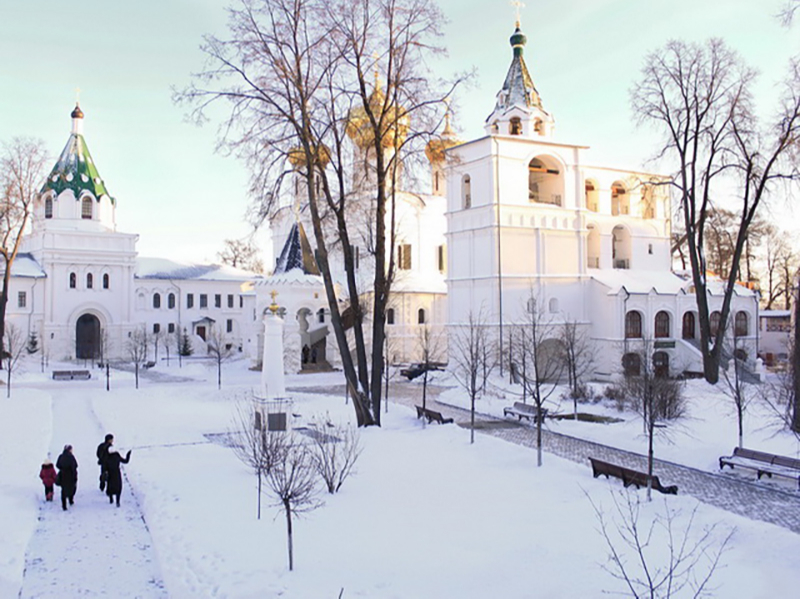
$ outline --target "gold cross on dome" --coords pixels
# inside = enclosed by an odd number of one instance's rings
[[[525,8],[525,4],[519,0],[510,0],[509,5],[515,8],[516,12],[516,22],[518,28],[521,22],[521,8]]]
[[[75,91],[76,97],[76,104],[78,104],[80,99],[80,95],[81,89],[78,87],[76,87],[74,91]]]
[[[274,290],[270,292],[270,295],[272,298],[273,303],[275,303],[275,298],[277,297],[278,293],[278,292]]]

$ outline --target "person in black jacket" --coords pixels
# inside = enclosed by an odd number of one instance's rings
[[[105,460],[105,466],[108,474],[108,478],[106,488],[106,492],[109,498],[109,503],[113,503],[116,496],[116,506],[120,507],[120,499],[122,488],[122,477],[120,469],[120,464],[125,464],[129,463],[131,452],[129,449],[124,459],[112,445],[108,450]]]
[[[100,468],[99,489],[104,492],[108,476],[105,464],[105,459],[109,449],[113,444],[114,438],[113,434],[106,434],[105,437],[104,442],[97,446],[96,454]]]
[[[58,478],[57,482],[61,487],[61,501],[63,510],[67,511],[67,501],[70,505],[74,504],[74,497],[76,492],[78,476],[78,464],[73,454],[73,449],[72,445],[66,444],[62,453],[57,460],[56,466],[58,470]]]

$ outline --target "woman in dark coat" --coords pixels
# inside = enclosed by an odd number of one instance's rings
[[[68,443],[64,448],[56,463],[58,470],[58,482],[61,487],[61,501],[63,510],[67,510],[67,500],[70,505],[74,504],[74,498],[77,487],[78,473],[77,475],[78,466],[77,461],[72,452],[73,448]]]
[[[128,451],[125,458],[122,458],[115,447],[110,446],[106,455],[105,462],[105,467],[108,474],[108,478],[106,486],[106,491],[109,498],[109,503],[113,503],[116,496],[116,506],[120,507],[120,499],[122,488],[122,477],[120,469],[120,464],[125,464],[129,463],[131,451]]]

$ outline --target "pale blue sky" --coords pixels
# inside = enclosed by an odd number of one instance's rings
[[[226,34],[222,0],[140,0],[136,3],[106,0],[4,0],[0,5],[0,140],[20,134],[43,138],[54,159],[67,140],[76,87],[80,87],[87,143],[110,191],[118,200],[117,222],[119,230],[140,233],[139,254],[213,261],[224,239],[245,235],[247,173],[235,159],[215,155],[215,125],[198,128],[183,121],[184,109],[172,104],[170,86],[183,86],[204,61],[198,49],[202,33]],[[568,0],[530,0],[522,12],[522,26],[528,38],[525,57],[546,109],[555,114],[558,140],[592,146],[591,162],[610,166],[640,167],[651,151],[652,137],[631,124],[627,92],[636,79],[645,55],[671,38],[702,40],[711,36],[722,37],[762,73],[758,98],[765,111],[773,100],[774,82],[783,74],[788,56],[800,54],[800,24],[788,31],[773,19],[783,0]],[[513,31],[514,11],[505,0],[442,0],[441,5],[449,22],[445,28],[449,57],[436,65],[444,73],[475,68],[477,76],[470,90],[458,97],[455,123],[464,139],[481,135],[483,121],[493,107],[495,94],[503,80],[511,55],[508,38]]]

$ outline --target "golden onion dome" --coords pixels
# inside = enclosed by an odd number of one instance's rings
[[[295,170],[305,168],[306,164],[306,154],[303,148],[298,146],[288,150],[288,160]],[[317,152],[316,161],[320,167],[325,168],[330,161],[330,150],[326,145],[322,144],[317,147]]]
[[[381,144],[384,149],[401,145],[405,140],[409,127],[409,121],[406,111],[402,107],[390,106],[386,110],[384,118],[385,131],[381,135]],[[346,132],[348,136],[359,148],[364,149],[371,147],[374,143],[373,127],[371,126],[367,112],[363,106],[358,106],[351,109],[346,127]],[[384,110],[386,98],[376,78],[376,85],[368,100],[369,107],[374,116],[380,115]]]
[[[445,117],[445,127],[440,135],[430,140],[426,146],[425,150],[425,154],[431,164],[436,164],[444,162],[446,150],[459,144],[460,140],[456,136],[451,127],[450,116],[448,112]]]

